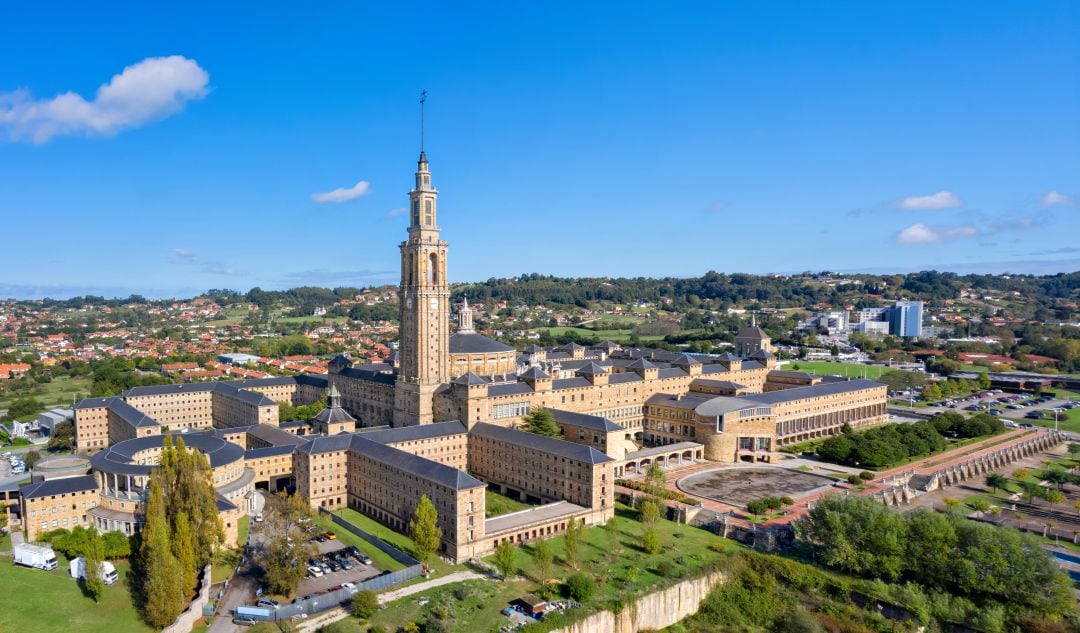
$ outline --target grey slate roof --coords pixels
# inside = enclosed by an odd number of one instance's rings
[[[592,415],[574,412],[558,409],[548,409],[552,414],[555,421],[559,423],[567,424],[604,432],[618,431],[623,430],[623,427],[601,416]]]
[[[768,376],[788,377],[808,379],[814,378],[816,376],[807,372],[790,370],[771,370],[768,374]]]
[[[632,370],[639,370],[657,368],[655,364],[644,358],[637,358],[625,367]]]
[[[680,355],[671,360],[670,364],[675,367],[685,367],[693,365],[702,365],[703,363],[700,359],[684,354],[680,354]]]
[[[476,333],[470,332],[456,332],[450,336],[449,343],[449,350],[451,354],[497,353],[511,352],[515,351],[513,347],[504,344]]]
[[[510,395],[528,393],[533,392],[533,388],[529,384],[522,382],[516,383],[502,383],[489,385],[488,390],[488,396]]]
[[[19,488],[21,498],[26,499],[39,498],[54,495],[93,490],[98,489],[98,483],[95,475],[84,475],[80,476],[48,479],[24,485]]]
[[[249,460],[266,457],[284,455],[293,453],[296,449],[296,445],[280,445],[247,450],[244,454],[245,459]]]
[[[727,363],[727,362],[738,361],[743,360],[738,356],[729,352],[725,352],[715,357],[715,360]]]
[[[139,411],[131,405],[119,398],[115,398],[108,404],[108,410],[117,416],[126,423],[134,427],[144,427],[159,426],[161,425],[146,414]]]
[[[80,401],[73,406],[73,410],[76,410],[107,407],[111,402],[121,398],[113,396],[115,397],[102,397],[86,398]]]
[[[693,409],[709,400],[714,396],[700,396],[688,395],[680,396],[664,393],[659,393],[652,396],[646,400],[646,404],[665,406],[684,409]]]
[[[742,397],[718,396],[708,400],[695,408],[695,414],[707,417],[717,417],[730,412],[754,407],[760,404]]]
[[[315,415],[313,420],[326,424],[342,423],[351,422],[355,422],[355,418],[341,407],[328,406]]]
[[[731,381],[705,378],[697,378],[691,382],[690,386],[705,386],[730,389],[745,389],[745,386]]]
[[[759,326],[749,326],[741,331],[736,335],[736,339],[742,338],[745,339],[762,340],[771,338]]]
[[[353,366],[343,369],[340,373],[340,375],[355,379],[387,384],[393,384],[396,380],[396,376],[392,373],[385,373],[382,371],[369,369],[370,366]]]
[[[853,379],[830,382],[823,382],[819,384],[785,389],[758,394],[749,394],[741,397],[763,404],[773,404],[806,398],[830,395],[867,389],[884,387],[881,383],[866,379]]]
[[[588,446],[554,438],[539,435],[511,428],[485,423],[478,423],[469,431],[471,435],[529,447],[529,448],[575,461],[595,464],[614,461],[611,457]]]
[[[742,370],[762,369],[766,366],[755,360],[744,360],[741,365]]]
[[[463,423],[456,421],[451,421],[403,427],[372,430],[360,430],[357,434],[372,441],[382,444],[392,444],[400,442],[411,441],[454,435],[463,434],[467,432]]]
[[[537,366],[532,366],[523,373],[519,374],[519,378],[523,378],[533,380],[546,379],[550,377],[544,370]]]
[[[685,376],[688,374],[684,370],[677,368],[661,368],[658,372],[658,378],[669,378]]]
[[[607,374],[608,370],[594,362],[589,362],[579,369],[578,369],[576,373],[583,376],[598,375]]]
[[[771,353],[763,349],[759,349],[750,355],[750,358],[760,360],[770,360],[775,358]]]
[[[280,446],[284,445],[293,446],[298,445],[304,442],[304,438],[270,425],[260,424],[251,426],[246,429],[247,434],[275,446]]]
[[[341,366],[346,367],[350,365],[352,361],[346,356],[343,354],[337,354],[328,364],[328,366]]]
[[[639,375],[633,372],[613,373],[609,378],[609,384],[621,384],[635,382],[640,382],[644,379]]]
[[[140,464],[134,461],[133,456],[142,451],[163,446],[164,436],[153,435],[123,441],[110,446],[91,457],[91,464],[94,469],[110,473],[140,475],[149,474],[156,466]],[[196,449],[207,456],[213,468],[239,460],[244,455],[244,449],[234,443],[226,441],[213,431],[204,432],[170,433],[173,438],[183,438],[186,446]]]
[[[488,384],[488,381],[474,373],[470,371],[451,380],[452,384],[467,385],[479,385]]]
[[[584,387],[588,387],[592,385],[587,379],[580,377],[571,377],[573,378],[555,379],[552,382],[552,389],[557,390]]]
[[[309,454],[315,454],[328,452],[347,451],[354,436],[354,433],[341,433],[336,435],[324,436],[316,436],[306,440],[297,446],[297,450],[302,453]]]
[[[373,460],[440,485],[456,490],[486,487],[485,483],[460,470],[423,457],[417,456],[402,450],[373,441],[362,434],[344,434],[337,437],[348,437],[351,442],[348,450],[365,456]]]

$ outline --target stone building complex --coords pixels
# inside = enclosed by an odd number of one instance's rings
[[[449,244],[441,238],[435,189],[426,155],[421,153],[410,198],[410,223],[401,251],[400,344],[395,363],[357,365],[343,355],[331,360],[327,377],[303,376],[135,388],[115,397],[85,399],[75,407],[76,450],[93,455],[89,474],[35,482],[22,488],[22,525],[31,539],[42,530],[81,524],[130,533],[138,530],[146,483],[165,433],[183,435],[188,446],[209,455],[228,537],[235,541],[235,524],[257,490],[294,490],[314,507],[329,510],[350,507],[398,530],[405,530],[421,495],[429,496],[440,514],[444,555],[456,560],[486,554],[502,541],[524,542],[561,533],[571,518],[594,524],[607,521],[613,514],[615,479],[638,471],[654,461],[665,465],[687,461],[774,462],[782,445],[885,421],[885,387],[869,381],[831,379],[777,369],[768,334],[753,324],[736,337],[735,353],[703,355],[624,347],[608,342],[590,348],[572,344],[552,349],[533,347],[521,352],[475,332],[467,302],[459,308],[457,328],[452,331],[448,271]],[[523,416],[539,406],[551,410],[563,437],[542,437],[515,428]],[[492,489],[536,505],[531,509],[488,519],[485,514],[485,489]],[[278,403],[309,404],[327,394],[328,406],[311,420],[281,423],[278,419]]]

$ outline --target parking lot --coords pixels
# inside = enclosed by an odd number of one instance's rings
[[[975,412],[984,411],[996,415],[1014,419],[1043,419],[1052,420],[1054,416],[1053,409],[1059,408],[1063,410],[1080,407],[1080,402],[1046,396],[1037,396],[1033,394],[1011,394],[993,390],[966,397],[942,401],[930,405],[931,410],[942,411],[954,410]]]
[[[334,538],[318,544],[322,558],[317,561],[331,568],[329,573],[323,572],[321,576],[314,576],[310,571],[306,578],[300,582],[297,595],[302,596],[323,593],[346,583],[358,583],[381,574],[382,570],[371,564],[364,564],[355,556],[348,555],[348,547]],[[338,567],[342,566],[332,559],[336,556],[346,556],[346,561],[353,569],[340,568],[337,572],[330,566],[330,562],[335,562]]]

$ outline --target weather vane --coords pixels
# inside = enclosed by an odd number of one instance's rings
[[[421,152],[425,151],[424,150],[424,103],[426,102],[427,94],[427,90],[421,90],[419,102],[420,102],[420,116],[421,148]]]

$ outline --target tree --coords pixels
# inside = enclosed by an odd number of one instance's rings
[[[891,511],[883,504],[867,497],[842,497],[838,495],[827,495],[818,501],[805,517],[796,524],[796,532],[801,539],[817,546],[817,557],[826,565],[859,574],[875,574],[891,580],[898,578],[905,567],[905,543],[906,527],[900,515]]]
[[[1058,490],[1062,489],[1064,485],[1072,479],[1068,473],[1059,468],[1049,468],[1043,475],[1043,480],[1055,485]]]
[[[39,462],[42,457],[41,453],[36,450],[30,450],[24,455],[23,459],[26,467],[30,469],[33,469],[35,465]]]
[[[666,484],[667,478],[659,462],[653,461],[646,473],[644,479],[647,493],[658,496],[662,493]]]
[[[504,579],[508,579],[515,575],[518,569],[517,556],[517,548],[507,539],[501,541],[495,550],[494,557],[494,562],[496,567]]]
[[[991,488],[995,493],[1007,486],[1007,479],[1002,475],[998,473],[992,473],[985,478],[985,485]]]
[[[1080,456],[1080,443],[1073,442],[1068,444],[1068,451],[1069,455],[1074,457]]]
[[[104,545],[101,537],[95,527],[90,527],[84,550],[81,554],[84,558],[85,564],[85,588],[95,602],[99,601],[105,590],[105,584],[102,577],[104,557]]]
[[[578,602],[587,602],[595,593],[597,588],[596,583],[592,577],[582,572],[578,572],[571,575],[566,582],[567,588],[571,597]]]
[[[939,401],[942,397],[942,390],[936,383],[930,385],[924,389],[923,394],[926,401]]]
[[[651,499],[641,501],[639,513],[639,518],[646,531],[653,528],[661,517],[661,506],[658,501]]]
[[[979,512],[986,513],[990,508],[990,503],[985,499],[981,497],[977,497],[970,502],[971,508]]]
[[[193,541],[190,525],[186,513],[181,512],[177,517],[171,541],[172,552],[182,570],[183,587],[190,590],[194,588],[197,576],[196,571]]]
[[[376,614],[379,609],[379,603],[377,595],[373,590],[362,590],[353,596],[351,605],[353,614],[358,618],[365,620]]]
[[[991,382],[989,378],[988,372],[979,372],[978,385],[979,389],[984,390],[988,390],[991,386]]]
[[[152,473],[151,478],[157,480],[164,496],[168,501],[166,515],[171,534],[175,532],[179,514],[186,514],[190,529],[195,573],[209,562],[215,549],[224,542],[224,529],[217,507],[217,494],[213,484],[213,475],[208,458],[199,451],[188,450],[182,437],[177,437],[174,444],[171,436],[165,436],[158,468]]]
[[[298,495],[280,493],[270,496],[267,502],[266,523],[263,533],[271,536],[263,548],[256,550],[256,563],[263,569],[267,584],[272,592],[284,595],[293,593],[306,573],[305,561],[318,552],[317,546],[308,539],[304,527],[306,521],[310,521],[312,511],[306,500]]]
[[[48,440],[47,447],[50,451],[69,451],[73,449],[74,443],[74,427],[73,422],[66,420],[56,424]]]
[[[138,576],[144,579],[143,586],[144,597],[143,606],[144,616],[148,623],[159,629],[171,624],[182,610],[185,590],[182,586],[182,571],[169,546],[170,536],[161,487],[155,477],[151,477],[144,528],[141,533],[140,572]]]
[[[1014,478],[1019,480],[1024,479],[1031,476],[1031,471],[1025,468],[1017,468],[1012,473]]]
[[[578,564],[580,543],[583,529],[583,521],[579,521],[573,517],[568,520],[566,530],[564,537],[564,550],[566,562],[570,567],[576,569]]]
[[[538,406],[530,410],[530,411],[524,418],[524,430],[536,434],[551,437],[561,437],[562,433],[555,421],[552,413],[548,409]]]
[[[420,499],[415,510],[414,515],[409,524],[410,535],[413,541],[415,558],[423,563],[427,562],[441,544],[442,530],[438,525],[438,514],[436,509],[425,493]]]
[[[1065,503],[1067,499],[1065,493],[1056,489],[1047,491],[1044,495],[1044,499],[1050,504],[1057,505]]]
[[[540,582],[544,583],[551,575],[554,560],[554,556],[549,544],[544,540],[540,540],[533,546],[533,560],[536,567]]]

